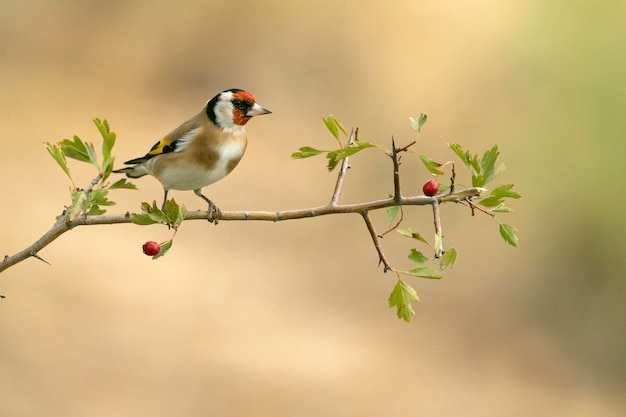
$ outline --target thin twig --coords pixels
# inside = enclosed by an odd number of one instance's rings
[[[339,171],[334,191],[331,200],[329,204],[331,206],[337,205],[339,200],[344,179],[347,171],[349,167],[349,157],[345,157],[342,161]],[[352,144],[358,140],[358,126],[355,130],[351,131],[347,144],[348,146]]]
[[[480,211],[492,217],[496,217],[494,213],[491,213],[475,204],[471,201],[469,197],[464,199],[469,205],[472,211],[472,216],[476,215],[475,214],[474,211],[475,209]]]
[[[389,263],[385,256],[377,234],[368,212],[369,211],[365,211],[361,213],[361,214],[366,224],[368,230],[372,239],[379,256],[379,266],[381,262],[384,266],[384,272],[392,270],[392,268]]]
[[[417,143],[416,142],[415,140],[413,141],[407,145],[403,147],[396,150],[396,153],[405,152],[412,146]]]
[[[403,208],[401,207],[399,207],[400,214],[400,218],[396,223],[395,225],[394,225],[384,232],[378,235],[379,238],[382,238],[387,234],[398,228],[401,223],[403,220]]]
[[[401,194],[400,183],[399,168],[399,164],[398,151],[395,145],[395,141],[392,136],[392,148],[390,157],[392,158],[393,166],[394,195],[394,200],[398,201],[402,198]]]
[[[455,171],[455,165],[452,161],[452,172],[450,180],[451,184],[450,185],[449,194],[453,194],[454,193],[455,185],[456,172]]]

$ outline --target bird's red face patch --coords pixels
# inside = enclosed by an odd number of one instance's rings
[[[233,94],[231,101],[233,104],[233,123],[240,126],[244,125],[249,121],[251,117],[246,116],[248,109],[253,106],[256,100],[254,96],[250,93],[246,91],[242,91]]]
[[[246,117],[244,111],[236,109],[233,109],[233,123],[236,125],[242,126],[246,124],[250,119],[250,117]]]

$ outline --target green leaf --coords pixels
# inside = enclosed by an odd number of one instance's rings
[[[513,210],[505,206],[503,205],[505,204],[501,204],[496,207],[489,210],[492,212],[494,212],[505,213],[512,212]]]
[[[419,251],[415,249],[411,249],[411,251],[408,256],[409,260],[416,263],[424,263],[426,262],[430,259],[424,255]]]
[[[318,155],[322,153],[327,152],[325,151],[316,149],[311,147],[305,146],[306,147],[301,147],[298,152],[293,153],[290,158],[297,159],[302,159],[307,158]]]
[[[109,186],[108,188],[111,189],[137,189],[136,185],[127,181],[127,178],[122,178]]]
[[[492,190],[490,194],[493,196],[505,198],[505,197],[517,199],[521,198],[521,195],[515,191],[511,191],[513,184],[505,184],[499,186]]]
[[[132,222],[133,224],[142,225],[147,225],[160,224],[160,222],[158,222],[152,219],[149,215],[145,214],[141,214],[133,213],[132,216]]]
[[[115,159],[115,157],[110,156],[103,161],[102,168],[101,173],[102,171],[103,176],[101,180],[101,182],[105,182],[108,178],[112,172]]]
[[[46,148],[50,154],[70,179],[73,182],[67,162],[65,155],[62,150],[60,146],[45,142]]]
[[[102,209],[97,205],[91,205],[88,210],[87,213],[87,215],[92,216],[102,215],[102,214],[106,213],[106,210]]]
[[[160,246],[160,250],[157,254],[152,257],[153,261],[163,256],[170,250],[173,243],[173,240],[168,240],[166,241],[161,243]]]
[[[58,143],[66,157],[78,160],[82,162],[88,162],[100,169],[93,144],[84,142],[77,136],[75,135],[72,140],[66,139]]]
[[[444,175],[443,171],[438,168],[442,166],[442,164],[437,162],[436,162],[432,160],[427,156],[423,155],[419,156],[425,166],[429,172],[435,175]]]
[[[438,274],[435,270],[430,267],[426,266],[422,266],[424,267],[419,267],[411,270],[407,272],[407,274],[415,277],[433,279],[440,279],[443,277],[442,276]]]
[[[472,169],[471,155],[468,151],[464,151],[460,144],[447,144],[450,148],[461,160],[468,168]]]
[[[492,197],[488,197],[480,200],[479,204],[485,207],[495,207],[501,204],[502,202],[502,197],[493,196]]]
[[[188,212],[185,206],[184,205],[180,207],[179,211],[178,216],[175,220],[175,224],[180,225],[184,220]]]
[[[423,113],[420,113],[417,118],[409,117],[411,125],[411,127],[419,133],[421,130],[422,126],[426,123],[427,119],[427,115]]]
[[[153,222],[152,224],[157,223],[168,225],[170,224],[169,220],[166,214],[162,212],[154,200],[152,205],[146,202],[142,202],[141,207],[143,214],[149,217]],[[133,213],[134,218],[140,216],[134,213]]]
[[[495,176],[495,163],[499,155],[498,146],[495,144],[493,148],[485,152],[481,161],[481,171],[486,181],[480,186],[482,186],[491,181]]]
[[[514,226],[508,224],[500,223],[499,226],[499,230],[502,237],[506,242],[515,247],[518,247],[519,242],[516,234],[517,230]]]
[[[328,160],[328,170],[331,171],[337,166],[340,161],[359,152],[364,149],[371,148],[378,148],[382,150],[387,151],[379,145],[368,143],[369,142],[358,141],[342,148],[337,150],[328,152],[327,156]]]
[[[457,253],[456,249],[452,248],[451,248],[442,255],[440,259],[440,268],[443,269],[453,266],[455,262],[457,257]]]
[[[103,139],[103,144],[102,148],[103,158],[106,162],[111,156],[111,152],[115,144],[116,137],[115,133],[110,131],[109,125],[106,119],[102,120],[94,117],[93,121],[100,133]]]
[[[166,200],[165,207],[165,214],[169,220],[169,224],[173,227],[176,227],[180,225],[184,219],[187,213],[185,206],[180,206],[176,203],[174,199]]]
[[[410,230],[397,230],[398,233],[406,237],[412,238],[422,242],[430,246],[431,246],[429,242],[418,232],[411,228],[408,229]]]
[[[415,312],[412,307],[412,302],[418,302],[419,298],[414,289],[399,278],[398,281],[388,299],[390,307],[397,307],[397,316],[409,323],[411,317]]]
[[[321,116],[326,126],[333,136],[339,141],[339,132],[342,132],[346,136],[348,135],[347,132],[340,121],[336,119],[333,115],[327,117]]]

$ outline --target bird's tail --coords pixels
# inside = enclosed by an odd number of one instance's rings
[[[122,173],[126,175],[127,177],[132,178],[139,178],[143,176],[148,174],[148,173],[143,165],[139,164],[136,165],[112,171],[114,173]]]

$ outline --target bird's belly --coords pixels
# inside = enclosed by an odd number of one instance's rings
[[[164,169],[157,178],[162,184],[165,189],[182,190],[196,190],[216,182],[225,177],[228,173],[225,167],[216,167],[215,169],[208,171],[201,170],[193,166],[179,166],[177,167],[169,167]]]
[[[161,169],[155,169],[153,174],[162,184],[165,189],[170,190],[194,190],[199,189],[216,182],[220,180],[230,173],[238,163],[242,157],[246,147],[246,142],[237,142],[223,145],[222,145],[217,153],[218,157],[215,158],[216,154],[212,152],[211,157],[201,160],[192,161],[182,158],[183,155],[174,153],[162,156],[173,158],[166,164],[159,164]]]

